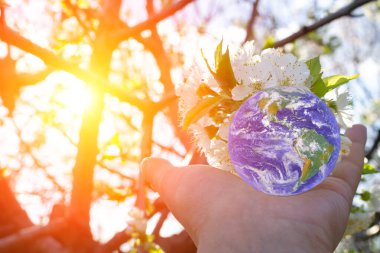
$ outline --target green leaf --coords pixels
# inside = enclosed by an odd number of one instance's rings
[[[215,77],[218,82],[220,87],[224,91],[228,94],[229,94],[233,87],[234,88],[237,83],[232,67],[229,54],[229,49],[227,48],[226,52],[222,55],[220,60],[217,66],[216,65],[216,70]]]
[[[214,53],[214,57],[215,65],[216,69],[217,69],[220,62],[223,56],[222,52],[223,38],[218,45]]]
[[[350,76],[339,75],[335,75],[321,79],[322,74],[320,60],[319,56],[314,58],[313,58],[305,62],[308,67],[310,72],[311,82],[311,91],[319,97],[323,97],[326,93],[346,83],[351,80],[355,79],[359,76],[358,74]]]
[[[309,68],[311,79],[312,77],[311,81],[312,85],[319,79],[321,78],[322,74],[321,69],[320,58],[318,55],[317,57],[310,59],[305,62],[308,68]]]
[[[356,79],[359,75],[360,74],[356,74],[351,76],[338,75],[334,75],[329,77],[323,78],[323,80],[328,91],[332,90],[350,81],[351,80]]]
[[[222,53],[222,40],[218,45],[214,53],[215,67],[215,71],[213,70],[212,69],[207,60],[202,49],[201,52],[202,56],[206,63],[208,69],[213,76],[217,81],[220,87],[225,93],[229,94],[232,89],[237,83],[237,81],[234,75],[233,69],[231,63],[228,46],[225,53]]]
[[[119,189],[106,185],[104,192],[108,200],[115,201],[116,201],[119,203],[121,203],[125,201],[127,197],[129,197],[133,195],[133,194],[128,188],[124,189]]]
[[[365,163],[363,167],[362,175],[373,174],[380,172],[374,168],[375,167],[368,163]]]
[[[323,40],[320,34],[315,31],[311,32],[307,34],[307,39],[308,39],[314,42],[318,45],[323,45]]]
[[[357,213],[365,213],[365,210],[363,205],[359,206],[353,204],[351,208],[350,212],[354,214]]]
[[[102,160],[111,160],[115,159],[119,157],[119,155],[109,154],[103,154],[101,157]]]
[[[115,133],[108,141],[107,144],[110,145],[115,145],[119,147],[120,146],[120,142],[119,133]]]
[[[201,98],[205,97],[206,96],[218,96],[218,94],[210,88],[207,84],[203,83],[202,82],[196,91],[197,96]]]
[[[371,193],[368,191],[362,191],[364,192],[360,193],[360,196],[361,200],[366,201],[368,201],[371,197]]]
[[[321,69],[320,58],[318,55],[317,57],[310,59],[305,62],[308,68],[309,68],[311,81],[311,91],[319,97],[323,97],[326,92],[326,87],[321,77],[322,75]]]
[[[160,248],[158,246],[156,247],[151,246],[148,251],[148,253],[164,253],[164,251]]]
[[[311,86],[311,91],[316,95],[321,98],[322,97],[327,93],[327,89],[324,82],[323,82],[322,78],[318,78]]]
[[[275,43],[275,38],[271,35],[267,37],[263,45],[263,48],[261,49],[265,49],[273,47]]]
[[[219,129],[219,128],[213,125],[208,126],[204,127],[205,131],[210,139],[214,138],[216,135]]]
[[[202,49],[201,48],[201,53],[202,57],[204,60],[208,69],[213,76],[215,77],[215,72],[212,70],[210,65],[209,64],[207,59],[204,54]]]
[[[186,115],[183,122],[183,128],[186,129],[193,123],[195,122],[201,118],[205,115],[212,109],[218,105],[223,99],[224,98],[218,97],[207,97],[203,99],[196,105],[191,109],[189,111]]]

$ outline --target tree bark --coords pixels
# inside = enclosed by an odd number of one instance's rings
[[[95,168],[97,162],[98,146],[97,142],[104,104],[104,91],[96,88],[100,85],[91,85],[92,91],[91,105],[88,105],[83,115],[76,160],[73,170],[73,187],[69,212],[72,223],[71,235],[72,243],[71,247],[73,252],[92,252],[94,244],[92,237],[90,226],[90,212],[92,200],[94,167]],[[95,38],[90,66],[90,71],[96,73],[104,80],[108,79],[109,68],[113,51],[116,45],[109,40],[109,32],[112,28],[113,23],[106,19],[113,19],[118,13],[121,1],[104,1],[104,14]]]

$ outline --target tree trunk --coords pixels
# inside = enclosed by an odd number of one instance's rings
[[[92,200],[94,167],[96,167],[98,151],[98,136],[104,105],[104,92],[97,89],[98,85],[94,84],[88,86],[92,88],[92,92],[91,105],[87,105],[86,109],[83,115],[76,160],[73,170],[73,187],[69,211],[72,228],[70,230],[71,247],[73,252],[93,252],[92,248],[95,244],[93,241],[90,226],[90,212]],[[90,67],[91,71],[103,78],[103,80],[108,80],[109,68],[113,51],[116,45],[109,41],[109,33],[112,29],[112,23],[106,18],[114,18],[120,7],[120,1],[104,1],[104,16],[96,33]]]

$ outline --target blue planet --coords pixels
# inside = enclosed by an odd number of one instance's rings
[[[234,115],[229,131],[228,147],[231,160],[239,176],[250,185],[257,190],[268,194],[286,196],[298,194],[305,192],[319,184],[332,172],[339,157],[340,145],[340,128],[333,113],[326,103],[307,89],[292,87],[280,86],[259,91],[245,101]]]

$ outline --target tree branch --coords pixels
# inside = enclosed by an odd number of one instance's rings
[[[26,152],[31,158],[36,166],[41,169],[44,173],[46,177],[56,188],[60,193],[64,194],[66,191],[64,187],[60,185],[52,175],[47,172],[46,167],[48,166],[43,165],[33,152],[33,147],[29,144],[24,141],[21,136],[22,136],[22,132],[20,128],[17,125],[14,119],[12,119],[12,122],[16,130],[20,142],[20,146],[24,147]]]
[[[143,118],[142,126],[143,130],[143,134],[141,142],[141,149],[140,147],[141,153],[140,158],[141,160],[151,155],[152,147],[153,122],[155,114],[152,114],[148,112],[145,112]],[[137,194],[135,204],[136,207],[145,212],[146,206],[146,189],[145,185],[144,180],[141,173],[140,173],[137,180]]]
[[[46,235],[50,235],[50,234],[63,229],[66,225],[67,224],[65,220],[63,219],[59,219],[54,222],[47,225],[43,227],[38,226],[28,227],[21,230],[16,233],[6,237],[0,239],[0,252],[6,252],[16,246],[27,242],[28,241],[33,240]]]
[[[71,247],[76,251],[85,248],[92,251],[93,245],[93,240],[90,225],[90,213],[91,205],[93,200],[92,195],[94,188],[93,184],[95,168],[97,162],[98,148],[98,143],[99,127],[102,120],[102,115],[104,108],[104,86],[91,86],[93,96],[92,103],[86,107],[82,116],[82,122],[79,135],[78,149],[75,164],[73,168],[73,184],[69,209],[70,218],[74,221],[77,226],[70,226],[70,232],[73,236]],[[106,83],[108,78],[112,57],[112,53],[116,45],[109,42],[108,38],[112,27],[112,22],[108,21],[119,11],[121,0],[116,1],[108,0],[102,1],[104,12],[95,35],[90,64],[90,71],[97,74]]]
[[[117,170],[112,168],[109,168],[106,164],[105,165],[103,160],[100,161],[99,160],[97,165],[111,173],[118,175],[121,179],[126,180],[128,180],[132,182],[135,182],[135,178],[128,176]]]
[[[90,27],[81,19],[81,16],[79,12],[80,10],[77,5],[73,4],[70,0],[64,0],[64,4],[71,10],[79,25],[83,28],[84,32],[88,37],[90,40],[94,40],[93,39],[91,35]]]
[[[131,239],[131,237],[124,229],[123,231],[116,233],[111,240],[110,240],[106,243],[102,245],[95,250],[95,253],[104,253],[113,252],[119,248],[121,244],[125,243],[126,242]]]
[[[259,15],[258,8],[260,0],[255,0],[253,3],[251,16],[246,26],[246,36],[244,40],[243,44],[248,41],[255,38],[253,27],[258,16]]]
[[[372,159],[374,154],[377,149],[380,142],[380,130],[378,130],[377,136],[372,145],[372,146],[368,152],[367,152],[366,157],[369,161],[370,160]]]
[[[162,98],[161,99],[160,101],[155,103],[152,108],[157,112],[158,112],[164,109],[164,108],[177,101],[177,97],[174,93],[173,91],[171,92]]]
[[[125,90],[121,89],[114,85],[110,85],[108,81],[104,78],[95,73],[85,70],[62,58],[56,55],[52,52],[35,44],[29,40],[20,35],[16,32],[5,25],[0,27],[0,39],[5,42],[17,47],[25,51],[34,55],[43,60],[46,64],[58,69],[64,70],[74,75],[80,79],[91,82],[90,83],[94,86],[104,92],[106,92],[120,99],[121,101],[126,102],[138,108],[144,110],[148,105],[144,101],[137,98],[127,93]]]
[[[162,211],[159,219],[156,225],[152,234],[156,237],[156,238],[160,236],[160,232],[163,225],[169,214],[169,210],[167,209],[163,211]]]
[[[155,141],[152,143],[157,146],[161,149],[165,151],[169,152],[178,156],[182,158],[184,158],[184,155],[180,154],[173,146],[166,146]]]
[[[368,3],[376,1],[374,0],[354,0],[353,2],[333,13],[323,18],[311,25],[307,26],[303,26],[300,30],[293,34],[281,40],[276,42],[273,46],[274,48],[281,47],[296,40],[297,39],[329,23],[344,16],[350,16],[353,11],[358,8]]]
[[[183,8],[190,3],[194,1],[192,0],[182,0],[164,9],[160,12],[154,15],[150,16],[147,20],[136,25],[132,27],[124,26],[123,27],[119,29],[114,31],[111,35],[111,39],[117,43],[139,34],[140,33],[145,30],[150,29],[156,24],[161,21],[171,16]]]

